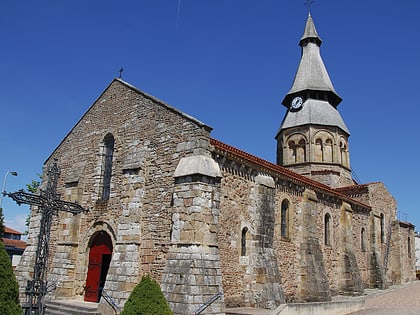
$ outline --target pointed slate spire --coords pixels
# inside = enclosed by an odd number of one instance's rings
[[[305,40],[312,39],[316,42],[317,42],[318,46],[320,46],[322,42],[317,32],[312,18],[310,14],[309,12],[305,28],[304,33],[299,43],[303,48]]]
[[[305,98],[310,98],[323,100],[327,100],[332,106],[336,107],[342,100],[335,90],[329,76],[320,54],[320,46],[322,42],[317,32],[311,15],[309,13],[306,23],[304,33],[299,43],[302,48],[302,56],[292,87],[281,103],[289,108],[291,101],[294,97],[299,95]]]

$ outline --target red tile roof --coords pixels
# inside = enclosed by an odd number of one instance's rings
[[[351,194],[362,193],[366,192],[370,185],[379,183],[377,182],[370,182],[372,183],[360,184],[349,186],[336,188],[336,191],[338,191],[345,194]]]
[[[6,226],[4,230],[5,233],[15,234],[20,235],[24,234],[20,232],[10,228]]]
[[[371,210],[370,206],[363,203],[350,197],[343,193],[324,184],[320,183],[302,175],[296,173],[286,168],[276,164],[270,162],[250,154],[246,152],[224,143],[216,139],[210,138],[210,144],[213,145],[216,151],[222,154],[235,156],[240,159],[250,162],[264,168],[269,171],[276,173],[281,176],[289,178],[292,181],[314,189],[323,191],[323,192],[333,196],[336,196],[350,203],[361,207],[366,209]]]
[[[3,243],[5,246],[6,247],[15,247],[21,249],[25,249],[26,247],[26,242],[22,240],[14,240],[6,238],[2,238]]]

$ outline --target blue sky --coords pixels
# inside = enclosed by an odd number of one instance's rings
[[[289,0],[128,0],[122,1],[96,0],[82,1],[78,0],[42,1],[2,1],[0,5],[0,87],[0,177],[2,182],[7,171],[18,171],[18,177],[8,176],[5,190],[14,191],[23,188],[40,174],[43,163],[73,126],[118,73],[121,66],[125,69],[123,79],[138,88],[195,117],[213,127],[212,137],[275,163],[276,142],[274,138],[285,113],[281,101],[290,88],[300,59],[299,40],[303,32],[308,12],[303,1]],[[362,183],[382,181],[397,200],[401,218],[420,227],[420,216],[417,199],[420,170],[418,162],[420,153],[418,132],[420,104],[416,95],[420,88],[420,45],[417,20],[420,9],[420,1],[360,0],[348,1],[316,0],[310,11],[322,41],[321,53],[336,90],[343,100],[338,108],[351,133],[350,140],[351,165]],[[6,196],[3,202],[6,225],[24,232],[28,206],[18,206]]]

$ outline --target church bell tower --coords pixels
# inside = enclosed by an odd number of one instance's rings
[[[317,32],[312,18],[309,13],[306,23],[304,33],[299,43],[302,50],[301,60],[291,88],[281,103],[288,109],[276,136],[277,144],[277,163],[298,173],[325,184],[333,188],[353,185],[350,166],[348,140],[350,133],[337,109],[337,107],[342,100],[335,90],[320,54],[320,47],[322,42]]]

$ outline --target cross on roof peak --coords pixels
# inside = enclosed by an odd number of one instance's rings
[[[305,1],[304,6],[307,6],[308,8],[308,12],[310,16],[310,11],[311,5],[316,1],[312,0],[306,0],[306,3]]]

